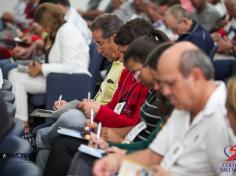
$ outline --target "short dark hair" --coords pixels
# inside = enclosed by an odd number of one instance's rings
[[[40,0],[39,3],[39,4],[46,3],[46,2],[49,3],[60,4],[64,6],[69,7],[70,5],[70,4],[69,0]]]
[[[168,6],[172,6],[178,4],[180,4],[180,1],[178,0],[151,0],[152,2],[160,6],[167,5]]]
[[[118,31],[116,36],[114,40],[116,44],[121,45],[126,45],[130,44],[133,40],[140,36],[147,35],[149,35],[152,30],[154,30],[154,28],[152,24],[148,21],[142,18],[136,18],[134,19],[127,22],[127,23],[120,27],[119,31]]]
[[[179,69],[181,73],[184,77],[188,77],[193,69],[194,68],[198,68],[202,71],[204,76],[206,80],[209,80],[214,79],[214,68],[211,61],[207,55],[201,50],[199,49],[194,49],[196,50],[190,49],[192,50],[187,50],[182,53],[180,57]]]
[[[129,46],[124,56],[124,62],[126,63],[131,59],[137,62],[144,64],[146,60],[149,53],[157,46],[164,42],[170,41],[169,40],[169,39],[162,31],[156,30],[155,29],[155,33],[153,30],[152,34],[154,35],[147,35],[139,37],[132,42]]]
[[[174,43],[172,42],[166,42],[164,43],[163,43],[158,46],[148,55],[146,65],[155,70],[156,70],[159,59],[163,52],[170,47],[173,46]]]
[[[117,15],[110,13],[105,13],[101,15],[100,15],[94,19],[91,25],[91,30],[93,31],[97,29],[101,29],[103,36],[103,38],[107,38],[111,36],[112,35],[117,33],[119,29],[124,23]]]

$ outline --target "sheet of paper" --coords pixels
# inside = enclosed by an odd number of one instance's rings
[[[154,172],[150,169],[136,163],[125,160],[122,163],[121,167],[119,171],[118,176],[154,176]]]

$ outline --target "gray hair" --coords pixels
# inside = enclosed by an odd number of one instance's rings
[[[112,35],[117,33],[119,29],[124,23],[117,15],[110,13],[105,13],[95,18],[91,25],[91,30],[93,31],[97,29],[101,29],[103,36],[103,38],[107,38],[111,36]]]
[[[214,69],[211,61],[209,57],[199,49],[196,50],[192,49],[190,50],[184,51],[181,55],[179,69],[182,75],[185,77],[189,76],[193,68],[199,68],[203,73],[203,74],[207,81],[208,80],[214,79]]]
[[[184,18],[192,19],[189,17],[191,16],[189,12],[182,7],[182,6],[178,4],[176,5],[175,5],[171,7],[167,10],[165,14],[166,16],[169,15],[173,16],[178,21],[180,21]]]

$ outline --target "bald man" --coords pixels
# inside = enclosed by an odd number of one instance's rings
[[[225,122],[225,105],[226,91],[224,83],[220,82],[213,82],[214,71],[211,62],[204,53],[189,42],[180,42],[165,51],[160,57],[157,66],[157,70],[159,74],[162,93],[168,98],[175,108],[170,118],[156,138],[147,149],[122,157],[118,155],[109,155],[101,160],[97,161],[94,167],[94,174],[98,176],[106,174],[112,174],[117,172],[123,159],[127,159],[150,167],[153,165],[159,164],[164,168],[168,170],[172,176],[178,175],[181,176],[210,176],[219,175],[221,165],[227,158],[224,153],[224,148],[229,145],[229,139],[227,133],[227,126]]]

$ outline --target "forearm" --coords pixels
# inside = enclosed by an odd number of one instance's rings
[[[113,131],[118,135],[124,138],[128,133],[134,126],[129,126],[131,127],[116,128],[111,128],[112,132]]]
[[[161,160],[162,160],[162,156],[155,153],[149,149],[144,150],[140,151],[130,154],[127,155],[122,158],[123,160],[127,160],[138,163],[145,166],[151,166],[155,164],[160,164]]]

